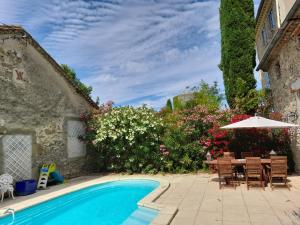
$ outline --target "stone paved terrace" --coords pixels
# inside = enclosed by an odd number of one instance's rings
[[[208,174],[187,174],[185,175],[157,175],[153,177],[164,179],[170,181],[170,186],[168,190],[156,200],[156,203],[166,206],[173,206],[178,207],[178,211],[170,225],[268,225],[300,225],[300,176],[295,176],[289,177],[292,185],[291,191],[285,188],[278,188],[273,191],[266,187],[265,191],[259,188],[252,188],[248,191],[245,185],[238,186],[235,191],[232,187],[226,187],[219,191],[217,176]],[[123,178],[150,178],[154,176],[131,175],[133,176],[113,175],[100,176],[81,177],[70,181],[66,184],[56,186],[44,191],[40,191],[34,195],[21,197],[14,200],[6,199],[4,203],[0,203],[0,207],[8,207],[16,203],[24,201],[29,198],[33,200],[35,197],[42,196],[48,193],[55,192],[83,183],[95,180],[103,180]],[[156,220],[154,224],[165,225],[162,220]]]
[[[292,187],[290,192],[287,188],[278,188],[273,191],[268,187],[264,191],[259,188],[252,188],[248,191],[245,184],[236,188],[226,187],[221,190],[219,188],[216,175],[201,174],[199,175],[176,175],[169,177],[171,185],[168,191],[156,201],[162,204],[178,206],[179,211],[171,223],[171,225],[261,225],[289,225],[300,224],[300,176],[290,177]]]

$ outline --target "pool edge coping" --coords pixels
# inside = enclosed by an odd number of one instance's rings
[[[176,214],[179,208],[172,206],[166,206],[159,204],[155,202],[160,196],[168,190],[170,186],[170,182],[168,180],[160,178],[148,176],[135,176],[129,175],[131,176],[115,177],[104,177],[96,178],[76,184],[69,186],[63,187],[59,190],[55,190],[52,192],[43,194],[39,196],[24,200],[20,202],[14,203],[1,207],[0,205],[0,210],[9,208],[14,209],[15,212],[20,211],[38,204],[51,200],[69,193],[77,191],[94,185],[101,184],[114,181],[129,180],[150,180],[159,182],[159,186],[156,188],[137,203],[138,206],[158,210],[159,214],[155,217],[151,224],[152,225],[169,225]],[[5,215],[1,215],[0,218],[4,216]]]
[[[178,208],[174,206],[165,206],[161,204],[155,202],[156,200],[168,190],[170,186],[170,182],[164,179],[160,178],[151,178],[153,177],[149,178],[149,179],[157,181],[160,183],[159,187],[158,187],[150,193],[143,198],[143,199],[138,202],[138,205],[144,207],[154,209],[159,211],[159,213],[154,219],[151,223],[151,225],[169,225],[177,213],[178,212]]]

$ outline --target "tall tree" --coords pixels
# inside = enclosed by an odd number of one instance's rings
[[[255,58],[255,30],[254,7],[253,0],[221,0],[220,11],[221,41],[222,48],[221,51],[221,60],[220,69],[222,70],[224,82],[226,99],[231,108],[236,108],[236,103],[241,102],[240,100],[248,97],[250,91],[252,95],[256,86],[256,82],[253,71],[256,65]],[[254,105],[248,110],[250,113],[256,110]],[[248,104],[246,100],[244,104]],[[240,105],[239,107],[244,107]]]
[[[199,105],[205,106],[210,109],[216,109],[221,107],[224,97],[222,93],[221,94],[218,85],[217,81],[216,83],[215,81],[213,85],[210,85],[203,80],[201,80],[200,84],[196,86],[187,88],[188,93],[179,95],[174,97],[173,100],[173,110],[175,111],[185,109],[192,108]]]
[[[193,102],[194,102],[195,105],[204,105],[211,109],[220,107],[223,99],[223,94],[220,93],[220,90],[218,86],[218,83],[215,81],[213,85],[211,86],[207,83],[204,81],[202,79],[199,85],[200,86],[193,87],[192,89],[194,93],[194,99],[190,101]]]
[[[168,111],[172,111],[173,110],[172,103],[170,99],[168,99],[166,104],[166,108]]]

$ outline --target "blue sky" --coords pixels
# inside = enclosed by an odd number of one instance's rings
[[[152,107],[158,108],[164,105],[167,99],[184,91],[185,87],[197,85],[202,79],[209,83],[218,81],[222,90],[223,88],[222,74],[218,68],[220,60],[219,0],[89,0],[50,0],[46,1],[36,0],[0,0],[0,22],[7,24],[18,24],[23,26],[54,58],[57,62],[67,64],[74,68],[81,80],[93,87],[93,97],[99,96],[101,101],[113,100],[117,105],[136,105],[147,104]],[[255,0],[255,6],[257,10],[259,0]]]

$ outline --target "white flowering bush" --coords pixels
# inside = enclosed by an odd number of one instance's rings
[[[163,123],[161,118],[151,109],[144,107],[135,108],[133,107],[115,107],[99,116],[94,118],[92,122],[95,133],[93,144],[97,146],[103,157],[106,169],[117,171],[138,172],[149,172],[157,170],[161,154],[159,149],[160,139],[163,129]]]

